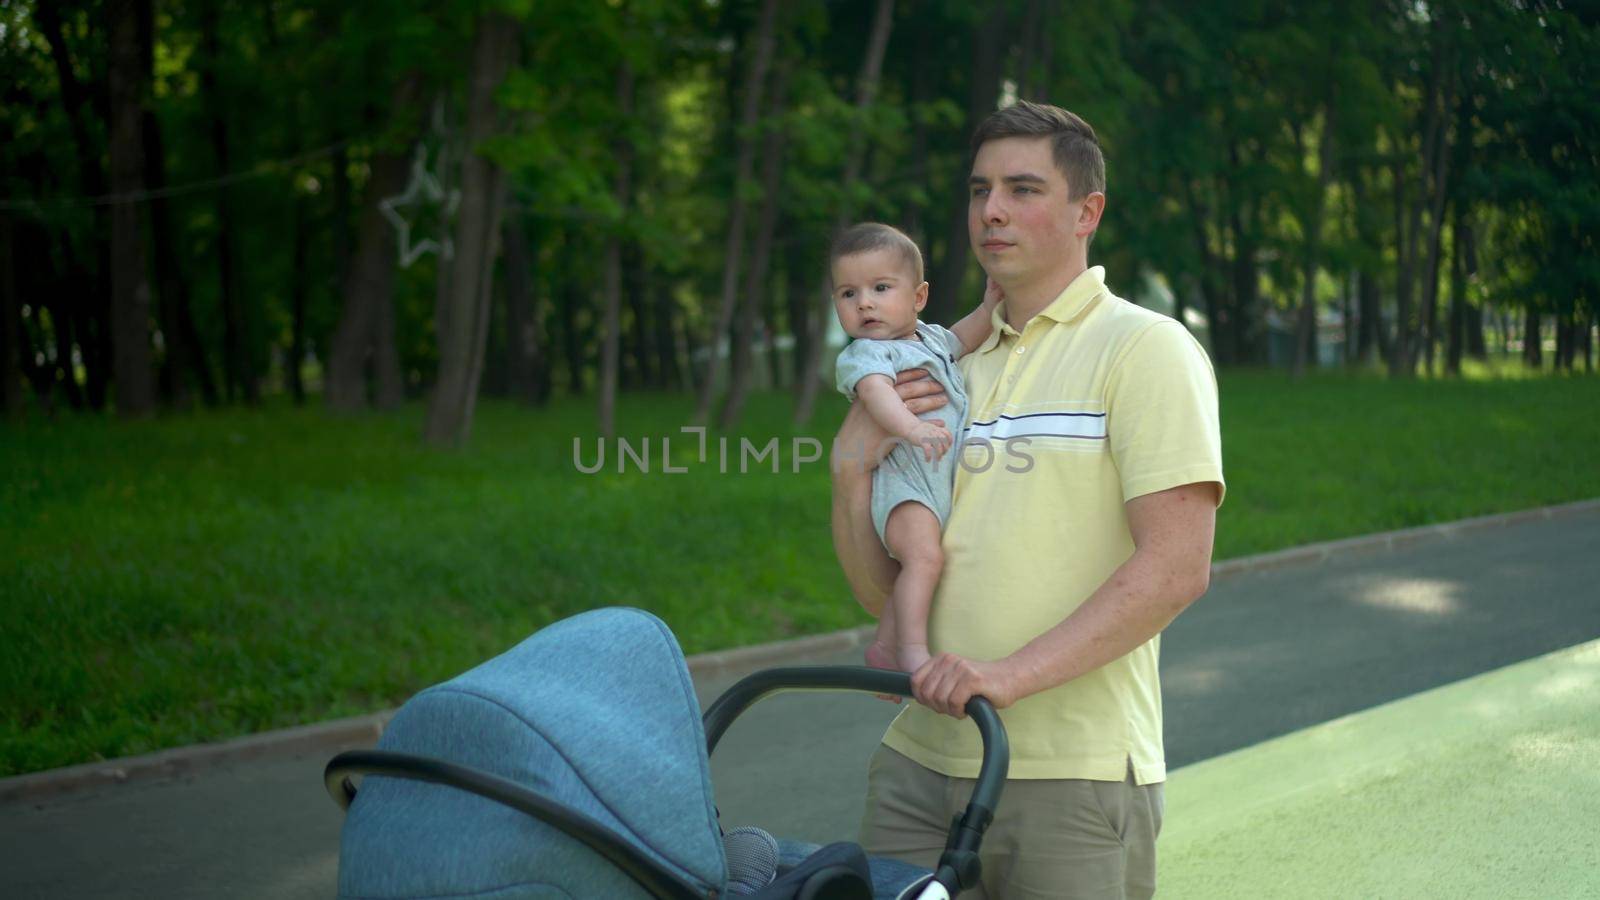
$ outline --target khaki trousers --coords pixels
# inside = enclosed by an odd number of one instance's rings
[[[1136,786],[1131,770],[1122,783],[1069,779],[1007,781],[994,822],[986,833],[981,847],[982,885],[964,895],[990,900],[1033,900],[1037,898],[1071,898],[1075,900],[1142,900],[1155,894],[1155,844],[1163,817],[1163,784]],[[931,869],[937,865],[953,816],[965,808],[975,780],[949,777],[925,768],[881,744],[871,759],[861,843],[870,854],[886,856]]]

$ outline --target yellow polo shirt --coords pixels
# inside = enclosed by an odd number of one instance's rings
[[[1215,375],[1203,348],[1178,321],[1124,301],[1105,289],[1103,267],[1090,268],[1017,334],[996,310],[991,337],[959,362],[971,401],[964,448],[942,544],[947,562],[931,608],[929,649],[987,661],[1004,658],[1061,621],[1093,593],[1135,550],[1123,504],[1135,497],[1190,483],[1211,481],[1223,483]],[[1067,683],[1023,699],[1001,713],[1011,743],[1011,779],[1073,778],[1121,782],[1131,764],[1139,785],[1165,780],[1157,636],[1123,657]],[[883,743],[931,769],[959,778],[977,775],[982,746],[973,725],[909,703],[886,733]]]

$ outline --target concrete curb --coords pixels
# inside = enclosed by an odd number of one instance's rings
[[[76,765],[0,779],[0,805],[36,802],[88,789],[192,775],[222,765],[308,753],[332,753],[340,750],[374,746],[394,711],[389,711],[260,733],[225,741],[173,748],[150,754]]]
[[[271,757],[316,753],[330,754],[344,749],[373,746],[394,711],[388,711],[256,734],[227,741],[174,748],[147,755],[84,764],[0,779],[0,804],[33,803],[93,788],[192,775],[213,767]],[[1588,500],[1307,545],[1286,550],[1221,561],[1212,566],[1213,580],[1298,565],[1315,564],[1350,555],[1390,551],[1479,531],[1530,522],[1600,512],[1599,498]],[[733,674],[866,645],[875,630],[869,625],[836,632],[689,656],[688,668],[695,678]]]
[[[1448,538],[1484,530],[1587,513],[1600,512],[1600,498],[1480,517],[1305,545],[1284,550],[1225,560],[1212,565],[1212,579],[1223,578],[1297,565],[1317,563],[1356,554],[1395,550],[1419,543]]]

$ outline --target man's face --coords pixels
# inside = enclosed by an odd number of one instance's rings
[[[1069,201],[1069,185],[1053,159],[1049,137],[1010,137],[987,141],[978,150],[971,171],[968,220],[970,241],[985,271],[1000,283],[1027,284],[1059,266],[1072,250],[1077,237],[1074,230],[1084,205],[1082,197],[1075,203]]]
[[[926,282],[917,282],[903,255],[891,249],[879,249],[840,257],[834,262],[832,271],[834,304],[841,326],[850,337],[884,340],[910,337],[914,333],[918,313],[926,304],[928,287]]]

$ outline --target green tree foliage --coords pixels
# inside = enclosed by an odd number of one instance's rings
[[[1041,0],[897,1],[874,101],[858,109],[858,80],[878,4],[820,0],[783,2],[754,136],[738,128],[762,4],[757,0],[583,0],[336,3],[325,0],[177,0],[150,4],[145,47],[144,193],[136,195],[158,398],[167,407],[317,393],[348,292],[376,161],[425,149],[431,172],[449,189],[469,156],[487,156],[506,177],[482,389],[539,401],[554,392],[586,393],[600,386],[608,258],[619,258],[616,367],[622,389],[689,391],[726,368],[713,364],[741,329],[715,335],[732,198],[744,198],[752,248],[766,171],[776,178],[775,230],[758,297],[737,304],[756,315],[754,377],[771,386],[793,385],[815,335],[823,250],[841,214],[901,224],[923,245],[940,316],[974,303],[979,280],[961,239],[968,129],[974,116],[1018,96],[1075,109],[1097,127],[1108,158],[1109,208],[1092,253],[1131,299],[1167,303],[1203,334],[1220,365],[1253,365],[1313,355],[1318,331],[1344,336],[1349,360],[1385,358],[1398,377],[1484,347],[1483,322],[1503,323],[1495,349],[1555,325],[1558,367],[1588,359],[1600,280],[1600,104],[1594,91],[1600,12],[1593,0],[1367,0],[1338,6],[1124,0],[1062,8]],[[13,269],[0,296],[11,362],[33,408],[114,406],[112,284],[111,58],[107,0],[0,3],[0,234]],[[398,381],[414,399],[430,391],[439,360],[432,319],[448,260],[430,252],[395,270],[387,292]],[[494,136],[473,147],[464,143],[473,21],[493,7],[516,19],[517,59],[496,96],[502,116]],[[415,242],[452,233],[447,205],[406,209]],[[734,183],[740,137],[783,155]],[[632,84],[626,113],[618,89],[625,71]],[[856,150],[861,175],[844,178]]]

